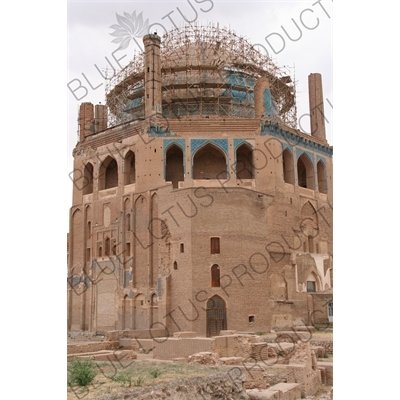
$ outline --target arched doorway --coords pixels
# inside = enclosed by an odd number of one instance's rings
[[[207,301],[206,320],[206,325],[207,337],[215,336],[219,335],[220,331],[227,329],[227,324],[226,303],[222,298],[217,295],[215,295]]]

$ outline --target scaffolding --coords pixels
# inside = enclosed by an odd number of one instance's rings
[[[239,118],[254,118],[254,85],[261,76],[269,79],[275,119],[293,128],[297,127],[295,92],[295,84],[288,67],[279,67],[267,56],[257,50],[246,40],[229,29],[211,25],[203,26],[189,25],[168,32],[161,39],[160,57],[161,61],[162,91],[162,110],[165,117],[179,117],[216,114]],[[144,53],[135,55],[128,65],[106,83],[106,99],[109,110],[109,127],[133,120],[144,118]]]

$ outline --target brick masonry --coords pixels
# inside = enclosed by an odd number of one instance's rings
[[[72,202],[68,243],[68,330],[73,331],[105,332],[116,330],[137,330],[164,329],[168,337],[179,331],[194,331],[200,336],[210,336],[224,329],[263,332],[278,328],[285,329],[302,324],[311,325],[317,313],[320,320],[327,320],[326,306],[314,303],[306,287],[314,284],[317,294],[332,289],[332,208],[333,200],[331,147],[319,137],[307,135],[282,123],[277,124],[269,118],[236,118],[224,115],[162,118],[162,89],[146,84],[146,91],[154,91],[154,104],[148,106],[156,113],[146,120],[137,120],[103,130],[104,109],[93,112],[90,103],[83,103],[80,115],[80,140],[73,152],[74,161]],[[210,252],[210,240],[213,236],[220,239],[219,253]],[[218,265],[218,285],[212,284],[210,268]],[[208,179],[194,179],[193,170],[206,173]],[[169,139],[178,143],[173,153],[168,153]],[[246,173],[239,171],[238,160],[245,160]],[[217,300],[225,307],[217,311],[210,310]],[[218,158],[219,164],[213,164],[211,155]],[[305,173],[307,187],[300,181]],[[94,131],[91,126],[94,113]]]

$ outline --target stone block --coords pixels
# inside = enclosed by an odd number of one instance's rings
[[[220,365],[221,363],[219,360],[218,354],[217,353],[209,352],[199,352],[188,357],[188,363],[191,364],[213,365]]]

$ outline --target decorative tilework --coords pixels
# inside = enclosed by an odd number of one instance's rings
[[[326,162],[325,158],[322,157],[317,155],[316,158],[316,162],[318,163],[319,161],[323,161],[322,162],[326,168]]]
[[[224,152],[226,158],[227,168],[227,173],[228,179],[230,178],[229,165],[228,144],[228,139],[191,139],[191,160],[192,170],[191,172],[193,177],[193,157],[195,152],[200,148],[205,145],[209,143],[213,144],[219,148]]]
[[[228,139],[191,139],[191,156],[193,157],[194,153],[201,147],[206,144],[210,143],[215,145],[224,151],[226,157],[228,158]]]
[[[304,148],[304,150],[308,149],[314,152],[318,152],[322,155],[328,157],[332,157],[333,149],[328,146],[321,145],[316,143],[312,141],[285,130],[280,127],[278,123],[266,121],[266,122],[261,123],[261,136],[269,135],[285,141],[287,143],[293,146],[300,146]]]
[[[314,169],[314,159],[313,154],[302,149],[298,148],[296,148],[296,157],[298,160],[303,153],[306,154],[310,161]]]
[[[151,125],[148,129],[148,133],[150,137],[160,137],[177,136],[177,134],[172,134],[170,131],[168,127],[166,128],[161,127],[163,126],[157,125]]]
[[[293,156],[293,147],[290,145],[286,143],[281,142],[282,148],[282,152],[286,149],[288,149],[292,154]]]
[[[246,139],[234,139],[234,147],[235,153],[237,149],[241,144],[245,143],[251,147],[252,149],[254,146],[247,142]]]
[[[170,145],[175,144],[182,149],[182,150],[185,155],[185,139],[165,139],[163,142],[164,151],[164,155],[165,155],[167,150],[170,146]]]

